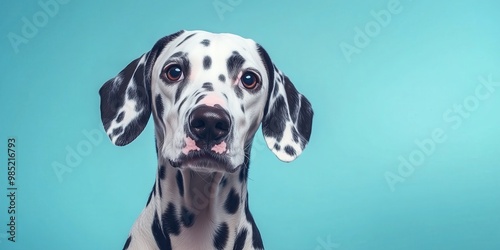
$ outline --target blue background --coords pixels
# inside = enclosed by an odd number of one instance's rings
[[[311,141],[302,156],[292,163],[281,163],[265,146],[260,131],[254,144],[249,186],[251,209],[262,234],[266,249],[500,249],[500,87],[496,86],[488,93],[480,78],[500,83],[500,3],[496,1],[460,1],[400,0],[397,13],[388,12],[392,1],[248,1],[217,1],[229,8],[218,14],[213,1],[81,1],[73,0],[47,12],[37,1],[4,1],[0,9],[1,23],[0,152],[6,152],[7,137],[17,137],[17,243],[6,240],[6,226],[0,226],[0,249],[121,249],[131,226],[144,206],[154,181],[156,167],[152,121],[136,141],[125,147],[114,147],[107,138],[93,142],[85,136],[85,131],[93,132],[97,139],[105,136],[100,122],[98,89],[131,61],[152,47],[157,39],[181,29],[200,29],[216,32],[228,32],[251,38],[262,44],[278,66],[311,101],[316,112]],[[7,153],[0,153],[0,225],[8,224],[6,188]],[[86,153],[59,180],[52,166],[59,164],[68,165],[65,158],[80,147]],[[12,34],[23,35],[23,18],[33,21],[34,16],[39,26],[22,44],[13,45],[9,39]],[[376,19],[377,13],[391,13],[391,17],[382,24]],[[412,162],[413,169],[402,169],[400,157]],[[350,56],[343,52],[342,46],[355,46],[360,44]],[[468,108],[461,116],[455,110],[458,104]],[[442,133],[438,141],[430,142],[436,129]],[[358,29],[366,35],[363,41]]]

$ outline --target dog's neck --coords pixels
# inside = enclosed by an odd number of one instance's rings
[[[251,249],[263,249],[261,237],[248,207],[247,180],[248,164],[241,165],[234,173],[210,171],[197,171],[181,166],[176,165],[167,160],[159,159],[158,172],[153,190],[147,204],[144,214],[148,214],[149,219],[153,221],[153,234],[151,238],[158,242],[164,241],[171,245],[173,249],[180,247],[184,249],[233,249],[244,244],[255,246]],[[140,230],[140,224],[136,227]]]
[[[228,223],[228,227],[238,227],[238,223],[244,216],[247,198],[246,170],[247,166],[241,166],[235,173],[202,171],[198,171],[180,166],[173,167],[169,162],[162,162],[159,166],[157,181],[158,191],[161,189],[162,195],[155,195],[159,207],[159,211],[166,211],[170,207],[174,206],[177,212],[181,212],[181,224],[183,227],[198,226],[207,226],[207,223],[218,225],[224,222]]]

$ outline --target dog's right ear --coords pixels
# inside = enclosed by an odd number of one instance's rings
[[[266,142],[269,148],[279,159],[286,162],[290,162],[297,158],[302,152],[309,141],[311,135],[313,118],[313,111],[312,106],[308,99],[298,91],[288,77],[274,65],[265,49],[257,44],[258,51],[261,56],[268,73],[269,84],[268,95],[268,99],[264,111],[264,116],[262,122],[262,130]]]
[[[107,134],[111,140],[115,145],[122,146],[126,145],[135,139],[144,129],[149,119],[151,112],[151,78],[152,68],[158,56],[166,45],[184,32],[183,30],[160,39],[153,47],[150,51],[144,54],[130,63],[115,77],[105,82],[99,91],[101,99],[100,105],[101,115],[101,119]]]

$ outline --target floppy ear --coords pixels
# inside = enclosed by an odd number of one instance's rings
[[[299,93],[287,76],[280,71],[272,62],[266,51],[261,46],[257,46],[259,51],[267,68],[269,81],[269,90],[262,123],[262,129],[267,145],[279,159],[286,162],[290,162],[300,155],[308,142],[311,134],[313,114],[312,106],[305,96]]]
[[[122,146],[126,145],[135,139],[144,129],[149,119],[151,112],[151,76],[152,68],[158,56],[166,45],[171,41],[184,32],[180,31],[160,39],[153,47],[150,51],[144,54],[130,63],[115,77],[109,80],[103,85],[99,91],[101,99],[100,105],[101,117],[106,132],[111,140],[115,145]]]

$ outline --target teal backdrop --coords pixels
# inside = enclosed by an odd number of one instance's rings
[[[41,0],[37,1],[3,1],[0,10],[0,82],[0,249],[121,249],[131,226],[144,206],[155,178],[156,164],[152,121],[136,141],[125,147],[114,147],[106,136],[100,122],[98,90],[104,82],[114,76],[131,61],[150,49],[159,38],[182,29],[235,33],[255,40],[264,46],[280,69],[290,77],[298,89],[312,102],[315,113],[311,142],[302,155],[292,163],[282,163],[266,148],[260,131],[254,142],[249,184],[250,206],[262,234],[266,249],[328,250],[375,249],[500,249],[500,1],[360,0],[321,1],[207,0],[172,1],[168,0],[121,1]],[[8,182],[10,161],[16,164],[13,183]],[[15,244],[9,231],[11,223],[15,223]],[[9,145],[16,157],[9,160]],[[15,214],[9,212],[11,204],[15,206]],[[16,139],[14,144],[8,145],[9,138]]]

